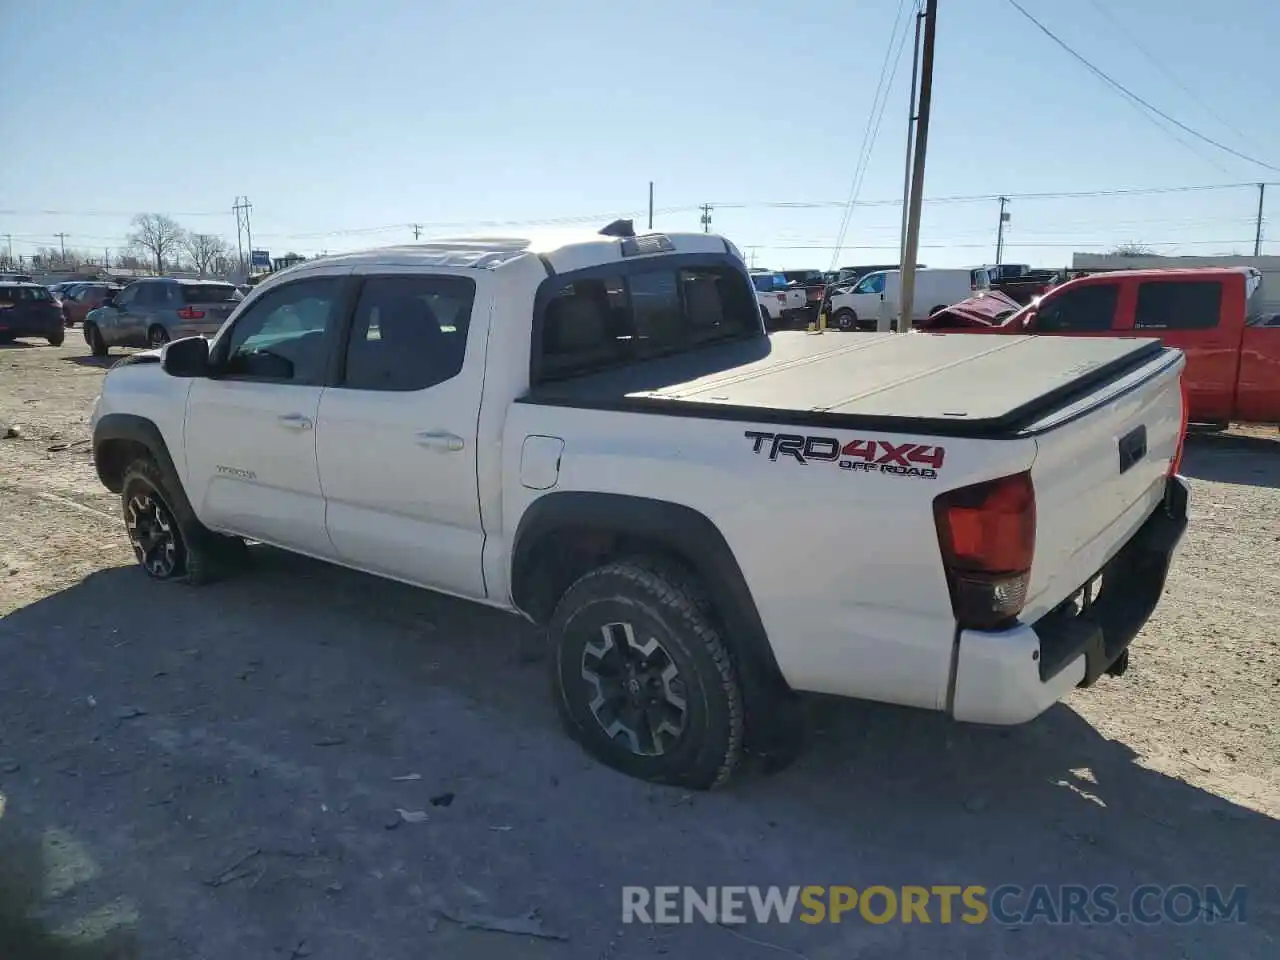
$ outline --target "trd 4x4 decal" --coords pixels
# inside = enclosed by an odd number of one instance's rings
[[[945,449],[941,446],[909,442],[898,444],[876,439],[854,439],[842,443],[837,437],[745,431],[745,436],[753,443],[753,453],[767,455],[769,460],[776,461],[780,458],[794,458],[800,465],[812,462],[837,464],[841,470],[882,473],[897,476],[936,479],[945,459]]]

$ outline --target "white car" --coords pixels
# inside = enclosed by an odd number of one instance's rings
[[[1003,337],[999,345],[976,335],[825,337],[798,331],[766,335],[740,252],[718,235],[583,236],[571,242],[457,240],[324,257],[262,281],[210,341],[195,336],[123,358],[108,372],[92,416],[93,456],[101,483],[121,496],[127,532],[143,571],[155,579],[200,582],[234,570],[249,539],[509,611],[546,628],[554,701],[570,733],[597,759],[638,777],[703,789],[726,781],[749,752],[785,757],[796,745],[797,692],[808,691],[909,705],[987,724],[1026,722],[1073,689],[1125,668],[1128,646],[1159,601],[1171,556],[1186,524],[1187,486],[1177,475],[1185,426],[1181,353],[1153,339]]]
[[[829,302],[829,324],[842,330],[889,330],[901,311],[901,271],[895,269],[868,273],[851,288],[831,295]],[[990,289],[990,279],[984,268],[967,269],[926,268],[915,271],[912,317],[913,324],[925,319],[942,309]]]
[[[771,329],[781,327],[799,318],[806,318],[808,314],[807,293],[803,287],[792,287],[783,273],[771,271],[751,271],[750,277],[756,292],[756,297],[763,318],[767,327]]]

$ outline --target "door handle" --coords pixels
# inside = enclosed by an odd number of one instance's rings
[[[279,416],[276,421],[287,428],[303,431],[312,429],[313,425],[313,421],[309,418],[299,413],[292,413]]]
[[[417,443],[421,446],[431,449],[453,452],[461,451],[465,445],[462,437],[443,431],[420,432],[416,436]]]

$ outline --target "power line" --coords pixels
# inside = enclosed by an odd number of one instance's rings
[[[864,129],[863,139],[845,207],[837,233],[837,244],[830,269],[835,269],[840,247],[846,235],[878,134],[887,101],[908,31],[904,30],[895,57],[894,46],[900,24],[907,5],[907,0],[900,0],[879,74],[877,85]]]
[[[1016,0],[1007,0],[1013,7],[1054,42],[1096,76],[1134,102],[1194,137],[1231,155],[1267,169],[1280,172],[1280,168],[1236,150],[1192,128],[1161,110],[1133,92],[1089,61],[1056,35],[1030,13]]]
[[[1155,67],[1192,99],[1198,103],[1211,117],[1242,140],[1257,146],[1255,142],[1237,127],[1222,116],[1205,98],[1201,97],[1160,61],[1123,23],[1120,18],[1110,11],[1098,0],[1089,0],[1090,4],[1101,14],[1108,19],[1125,38],[1131,44]]]

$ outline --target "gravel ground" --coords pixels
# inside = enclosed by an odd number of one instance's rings
[[[524,625],[491,611],[260,547],[247,576],[201,590],[150,583],[131,564],[115,499],[98,486],[88,455],[87,420],[103,370],[73,331],[64,348],[0,346],[0,438],[15,423],[22,435],[0,441],[0,957],[313,958],[737,958],[970,957],[1280,957],[1280,908],[1273,885],[1280,846],[1280,441],[1273,430],[1194,440],[1185,463],[1195,489],[1192,525],[1156,616],[1135,644],[1129,674],[1079,693],[1025,727],[996,730],[955,725],[938,716],[871,704],[813,701],[813,744],[792,769],[711,795],[690,795],[631,781],[588,762],[557,728],[541,665],[525,661]],[[1248,886],[1247,922],[1099,926],[873,925],[856,918],[837,925],[622,925],[622,885],[689,884],[1115,884],[1124,891],[1140,883]],[[530,916],[566,941],[473,929],[448,918]]]

